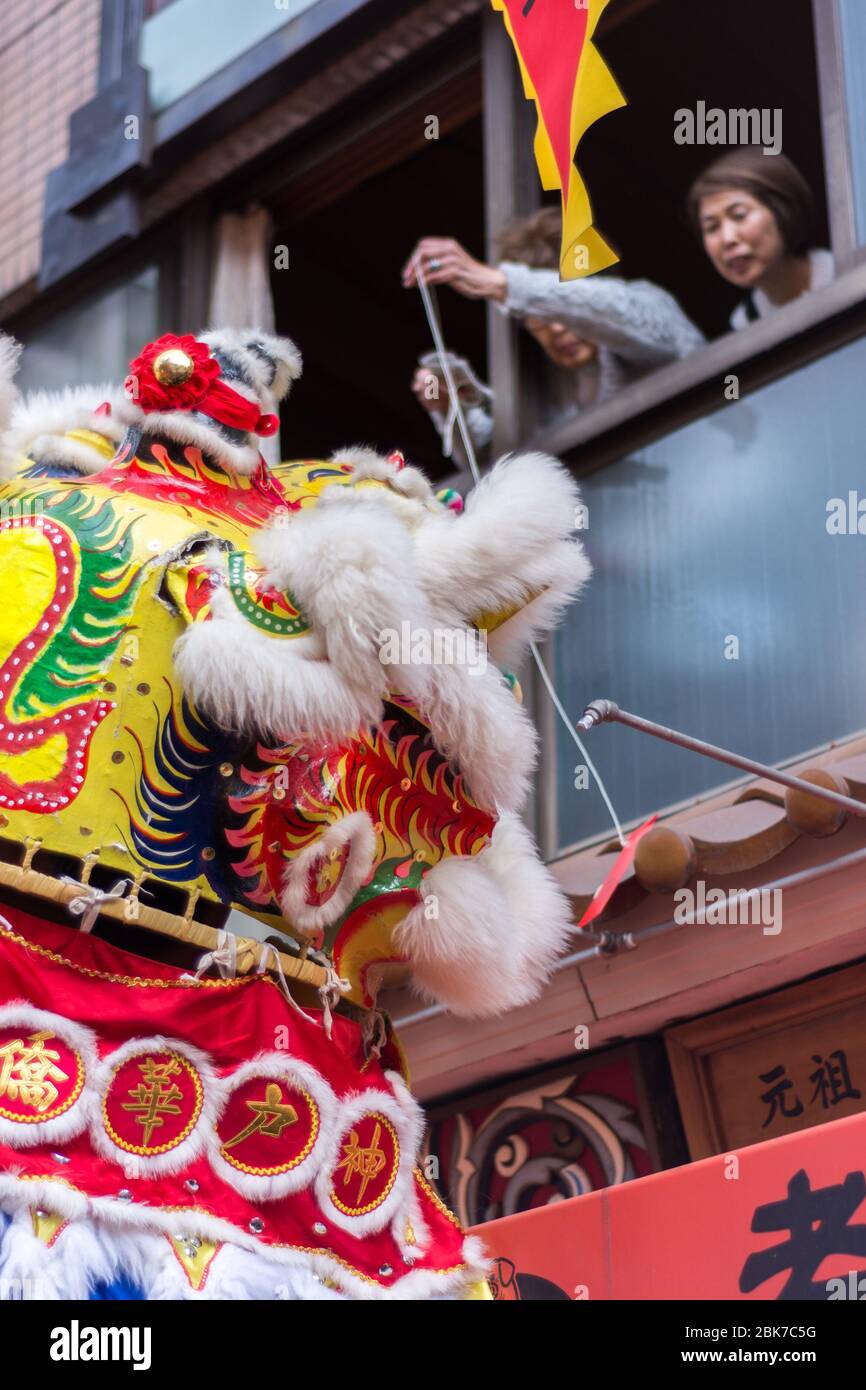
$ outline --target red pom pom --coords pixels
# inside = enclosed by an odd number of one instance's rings
[[[139,355],[129,365],[129,374],[124,384],[125,394],[146,412],[191,409],[205,396],[211,385],[220,375],[220,365],[211,355],[208,345],[197,340],[191,335],[166,334],[144,347]],[[172,350],[185,354],[193,366],[188,378],[182,381],[166,382],[158,380],[153,364],[160,355]]]
[[[259,436],[269,437],[275,435],[278,431],[280,422],[277,414],[264,414],[259,417],[258,423],[255,428],[255,433]]]

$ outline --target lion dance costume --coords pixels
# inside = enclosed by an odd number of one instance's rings
[[[12,402],[15,344],[0,342],[11,420],[1,441],[5,481],[0,489],[0,1281],[42,1298],[448,1299],[482,1296],[486,1262],[427,1180],[422,1121],[380,993],[401,983],[463,1017],[497,1013],[536,997],[569,936],[571,913],[518,817],[534,759],[534,733],[509,677],[531,639],[551,627],[590,569],[571,532],[577,493],[558,463],[538,454],[500,461],[462,507],[452,494],[438,498],[417,470],[363,448],[268,469],[258,449],[302,364],[293,343],[263,334],[227,331],[158,339],[133,362],[123,391],[82,390]],[[224,929],[232,905],[271,929],[263,942]]]

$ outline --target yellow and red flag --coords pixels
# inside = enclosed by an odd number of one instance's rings
[[[501,10],[518,57],[527,99],[534,100],[538,113],[535,154],[544,190],[561,189],[563,209],[563,237],[560,266],[561,279],[570,280],[594,273],[619,259],[592,225],[592,211],[587,191],[574,163],[574,154],[584,133],[601,116],[625,103],[624,97],[591,40],[608,0],[492,0],[493,9]]]

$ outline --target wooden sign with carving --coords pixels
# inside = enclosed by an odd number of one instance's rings
[[[665,1037],[691,1158],[698,1159],[826,1123],[866,1110],[866,965],[857,965],[668,1030]]]

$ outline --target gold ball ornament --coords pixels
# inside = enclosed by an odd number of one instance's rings
[[[787,788],[784,799],[786,815],[789,823],[802,834],[819,838],[835,834],[847,820],[847,813],[843,808],[795,789]],[[844,779],[823,768],[811,768],[797,774],[801,780],[850,796],[849,786]]]
[[[162,352],[154,359],[153,370],[156,380],[163,386],[177,386],[186,383],[193,374],[195,364],[190,356],[185,352],[175,347]]]
[[[634,863],[635,875],[642,886],[649,891],[670,893],[684,887],[696,871],[696,852],[693,842],[687,834],[672,827],[658,826],[650,830],[639,842],[636,849]]]

